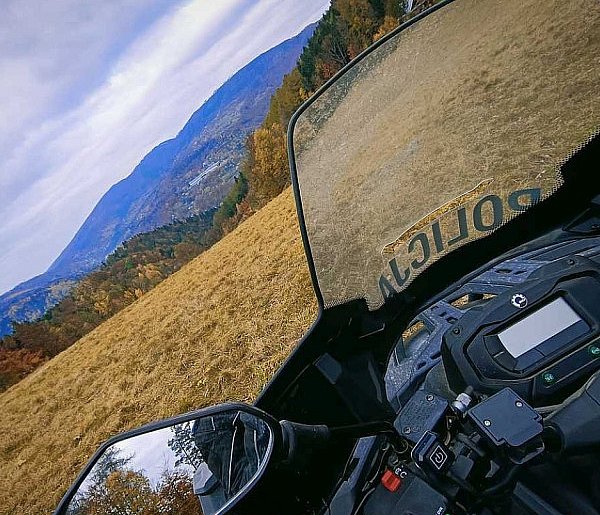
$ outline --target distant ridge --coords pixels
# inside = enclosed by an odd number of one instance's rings
[[[219,205],[233,182],[244,154],[246,136],[261,124],[268,110],[270,98],[283,79],[293,68],[317,24],[311,24],[298,34],[259,56],[227,80],[191,117],[176,137],[160,144],[145,156],[128,177],[116,184],[104,195],[71,241],[45,273],[26,281],[0,297],[0,336],[10,333],[12,321],[30,321],[40,317],[52,306],[65,296],[76,279],[98,267],[119,244],[137,234],[198,213]]]

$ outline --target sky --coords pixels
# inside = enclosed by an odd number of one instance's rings
[[[62,251],[108,188],[128,175],[145,154],[162,141],[174,137],[194,111],[231,75],[262,53],[300,32],[305,26],[320,18],[330,0],[86,0],[3,0],[0,21],[0,181],[0,294],[44,271]]]

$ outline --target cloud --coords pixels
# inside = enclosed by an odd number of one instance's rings
[[[325,0],[260,0],[197,0],[176,4],[163,0],[147,2],[124,0],[89,3],[76,0],[32,1],[16,0],[8,5],[8,13],[0,23],[0,67],[11,72],[0,77],[0,108],[9,121],[0,130],[0,292],[46,269],[65,247],[107,188],[127,175],[150,149],[177,133],[191,114],[229,77],[256,56],[299,32],[303,27],[319,18],[329,2]]]
[[[88,89],[99,84],[104,77],[110,64],[110,58],[130,43],[132,37],[164,12],[171,3],[167,0],[152,0],[142,3],[135,0],[122,0],[91,3],[74,0],[63,0],[48,2],[37,0],[8,0],[3,3],[3,11],[0,20],[0,66],[3,72],[0,78],[0,110],[10,121],[10,130],[0,131],[0,150],[5,151],[8,143],[18,139],[28,122],[35,122],[78,104]]]

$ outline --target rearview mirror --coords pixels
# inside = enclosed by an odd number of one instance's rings
[[[181,513],[204,515],[215,515],[224,513],[238,503],[260,479],[266,468],[274,447],[274,425],[269,416],[257,409],[243,404],[223,404],[154,423],[116,436],[102,445],[64,497],[54,514],[79,515],[110,513]]]

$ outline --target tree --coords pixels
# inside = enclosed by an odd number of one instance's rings
[[[73,515],[156,515],[160,513],[156,509],[158,502],[157,494],[153,490],[148,480],[142,473],[130,470],[115,470],[109,474],[105,481],[95,484],[85,493],[85,497],[78,501],[76,511],[72,511]]]
[[[308,97],[307,93],[304,89],[300,72],[297,66],[294,70],[284,77],[282,84],[275,92],[271,98],[269,111],[261,127],[268,127],[277,124],[283,128],[287,127],[290,118],[297,109]]]
[[[122,450],[114,446],[107,448],[98,460],[92,469],[91,473],[81,486],[79,491],[69,505],[69,514],[78,515],[96,514],[105,513],[102,511],[97,511],[102,507],[107,508],[110,500],[110,489],[115,486],[115,480],[108,481],[111,477],[125,473],[127,465],[131,460],[133,456],[122,456]]]
[[[298,66],[304,90],[310,94],[323,84],[338,70],[350,61],[347,46],[347,34],[348,26],[341,17],[334,4],[330,8],[320,21],[312,37],[299,59]]]
[[[159,483],[153,487],[148,478],[140,471],[126,470],[130,458],[121,458],[119,450],[109,453],[105,453],[94,468],[94,474],[89,480],[90,486],[71,502],[68,511],[69,515],[202,515],[200,503],[194,493],[191,479],[186,473],[165,471]]]
[[[384,0],[383,5],[384,3],[384,16],[393,18],[399,20],[403,13],[403,0]]]
[[[171,429],[173,433],[173,437],[167,441],[169,447],[178,458],[175,463],[175,467],[185,464],[195,469],[204,461],[200,452],[196,446],[191,430],[192,422],[174,425]]]
[[[33,351],[26,349],[8,349],[0,348],[0,391],[4,390],[30,373],[47,360],[41,351]]]
[[[394,29],[398,26],[398,19],[392,16],[388,16],[386,15],[382,24],[374,35],[372,40],[376,41],[382,37],[386,34]]]
[[[379,24],[379,21],[376,15],[376,11],[368,0],[337,0],[335,4],[346,27],[346,42],[347,52],[351,60],[355,58],[359,53],[370,45]],[[379,10],[383,14],[382,9]]]
[[[164,515],[178,515],[182,514],[191,515],[202,515],[201,507],[198,498],[193,492],[193,486],[191,481],[187,475],[175,472],[170,474],[165,475],[156,491],[157,499],[157,513]]]
[[[125,469],[131,460],[132,456],[122,456],[122,450],[115,446],[109,446],[100,457],[94,466],[92,472],[94,473],[90,477],[90,481],[95,484],[101,484],[105,482],[109,475],[116,471]]]
[[[249,137],[247,145],[248,151],[248,160],[245,165],[245,169],[248,179],[253,207],[261,207],[281,192],[289,183],[289,167],[287,157],[285,130],[279,124],[275,123],[268,127],[262,127],[258,129]]]

